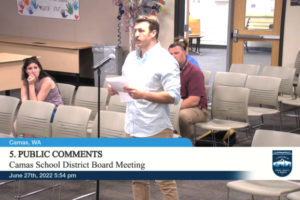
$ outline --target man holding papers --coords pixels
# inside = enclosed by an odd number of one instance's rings
[[[180,99],[180,73],[177,61],[170,55],[168,51],[162,48],[158,40],[159,28],[159,22],[155,16],[141,16],[137,18],[134,29],[135,31],[135,42],[137,50],[130,53],[126,59],[122,69],[122,74],[128,81],[128,86],[123,87],[125,92],[134,100],[127,103],[125,126],[125,131],[128,137],[148,137],[163,138],[172,137],[173,133],[173,129],[169,115],[169,104],[178,103]],[[168,180],[166,181],[156,181],[160,187],[164,200],[177,200],[178,196],[176,182]],[[133,181],[133,194],[135,200],[148,200],[150,195],[149,186],[149,181]],[[112,96],[118,92],[114,88],[108,87],[109,92]]]

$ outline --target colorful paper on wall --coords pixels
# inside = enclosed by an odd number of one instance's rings
[[[17,4],[18,14],[22,15],[31,16],[44,17],[51,18],[68,19],[75,20],[79,20],[79,0],[17,0]]]

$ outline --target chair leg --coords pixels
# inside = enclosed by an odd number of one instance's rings
[[[279,112],[280,124],[280,132],[282,129],[282,117],[281,112]]]
[[[230,190],[227,186],[227,200],[229,200],[230,196]]]

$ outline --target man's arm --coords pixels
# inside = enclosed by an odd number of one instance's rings
[[[181,108],[180,109],[190,108],[198,106],[200,101],[200,97],[198,96],[189,96],[188,98],[184,99],[181,105]]]
[[[152,92],[144,91],[129,87],[124,87],[124,91],[129,93],[128,94],[134,99],[144,99],[155,103],[159,103],[170,104],[174,103],[174,99],[170,96],[169,92],[164,91],[158,92]]]

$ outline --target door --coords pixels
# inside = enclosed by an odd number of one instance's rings
[[[231,50],[231,63],[244,63],[253,64],[270,65],[279,66],[280,35],[283,0],[234,0],[233,5],[233,18],[232,27]],[[260,62],[260,56],[265,55],[267,56],[267,63],[252,63],[255,62]],[[257,56],[251,58],[252,55]]]

